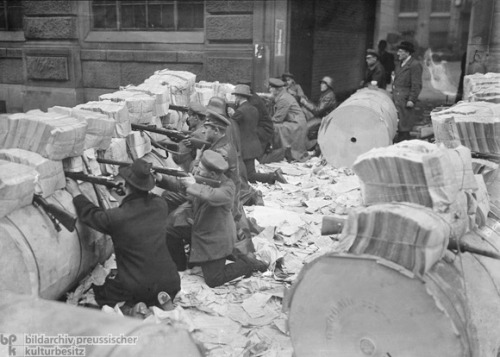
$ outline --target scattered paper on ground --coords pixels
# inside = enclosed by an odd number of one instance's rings
[[[272,185],[257,183],[254,187],[263,193],[265,205],[245,207],[248,216],[255,218],[258,224],[265,229],[253,239],[258,258],[270,264],[270,270],[265,273],[256,273],[250,278],[237,280],[214,289],[209,288],[204,282],[200,268],[195,268],[181,273],[182,289],[174,301],[176,308],[170,312],[154,307],[146,322],[171,324],[188,330],[205,348],[208,356],[267,356],[292,357],[293,351],[287,328],[286,315],[283,311],[283,296],[304,265],[320,255],[337,250],[337,236],[320,236],[322,216],[332,214],[347,214],[349,208],[362,204],[358,179],[347,169],[334,169],[320,162],[316,157],[305,163],[289,163],[283,162],[257,166],[259,171],[267,172],[282,168],[289,183]],[[101,284],[110,269],[115,267],[113,258],[105,266],[99,265],[93,271],[68,298],[68,303],[84,305],[92,303],[93,295],[88,289],[92,283]],[[105,307],[106,312],[120,314],[118,307]]]

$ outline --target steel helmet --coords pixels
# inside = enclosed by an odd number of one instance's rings
[[[320,83],[322,82],[326,84],[329,88],[333,89],[333,79],[331,77],[327,76],[323,77],[320,81]]]

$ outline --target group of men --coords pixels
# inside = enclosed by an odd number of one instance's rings
[[[392,81],[392,94],[394,103],[398,113],[398,134],[394,141],[396,142],[410,139],[410,132],[415,122],[415,115],[414,110],[417,99],[422,89],[422,65],[412,56],[416,50],[411,42],[403,41],[397,46],[397,56],[398,61],[395,63],[393,55],[386,51],[387,43],[384,39],[379,42],[379,51],[368,49],[366,53],[366,60],[367,66],[364,79],[361,83],[361,87],[368,86],[374,86],[385,90]]]
[[[188,108],[188,123],[191,138],[203,139],[208,145],[196,148],[189,138],[182,141],[173,157],[174,161],[190,175],[173,180],[163,175],[152,172],[152,165],[141,158],[130,165],[119,169],[120,177],[124,182],[126,195],[117,208],[104,209],[96,205],[83,194],[74,180],[67,178],[67,191],[72,195],[77,214],[82,223],[111,236],[114,246],[117,268],[106,279],[104,285],[92,285],[98,306],[122,304],[121,309],[124,314],[134,316],[148,315],[148,306],[154,305],[167,309],[172,308],[172,301],[180,290],[180,277],[178,272],[195,265],[200,266],[207,286],[215,287],[239,277],[248,277],[255,271],[267,271],[267,264],[259,260],[252,254],[251,238],[249,249],[234,249],[238,242],[249,238],[250,225],[241,206],[249,204],[248,191],[255,191],[248,182],[287,183],[281,170],[268,173],[258,173],[255,167],[255,159],[261,158],[270,149],[286,152],[290,160],[303,158],[305,153],[305,118],[294,98],[286,92],[284,82],[272,78],[269,82],[276,109],[271,117],[262,99],[251,91],[247,84],[237,84],[234,91],[235,107],[232,116],[225,99],[213,97],[206,107],[198,103],[191,103]],[[162,197],[149,192],[156,186],[166,189]]]

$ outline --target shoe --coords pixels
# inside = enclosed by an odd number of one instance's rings
[[[255,194],[255,201],[254,205],[259,206],[264,206],[264,203],[262,193],[261,191],[257,190]]]
[[[252,267],[253,271],[266,272],[268,269],[268,264],[262,261],[247,255],[240,255],[239,258]]]
[[[157,297],[160,307],[165,311],[170,311],[175,309],[175,307],[169,294],[163,291],[159,292]]]
[[[125,305],[121,307],[122,313],[126,316],[134,317],[144,319],[152,314],[151,312],[144,302],[138,302],[132,307]]]
[[[284,174],[282,170],[280,169],[276,169],[278,170],[274,171],[275,180],[281,183],[287,184],[288,183],[284,176]]]

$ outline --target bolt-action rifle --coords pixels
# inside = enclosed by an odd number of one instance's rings
[[[197,175],[194,176],[196,183],[201,184],[207,185],[215,188],[220,187],[221,183],[221,181],[208,178]]]
[[[152,170],[158,173],[172,176],[181,177],[185,177],[190,176],[185,172],[180,170],[169,168],[153,166]],[[107,159],[101,158],[97,158],[97,162],[102,164],[106,164],[122,166],[127,166],[133,164],[130,162],[122,161],[118,161]]]
[[[35,194],[33,197],[33,203],[36,207],[40,207],[47,215],[54,225],[55,228],[59,233],[61,230],[59,223],[65,227],[69,232],[73,232],[75,228],[76,220],[77,220],[76,216],[69,212],[61,208],[54,204],[50,203],[41,195]]]
[[[183,140],[189,140],[195,148],[201,148],[204,146],[209,147],[211,144],[207,141],[192,137],[188,134],[181,131],[176,130],[172,129],[158,128],[156,126],[152,125],[130,124],[133,130],[152,132],[164,135],[168,137],[175,142],[179,142]]]
[[[65,176],[74,180],[82,181],[91,183],[97,185],[102,185],[110,189],[115,190],[118,195],[123,196],[125,195],[124,186],[123,188],[123,183],[114,181],[113,179],[105,177],[86,174],[81,172],[65,172]]]

